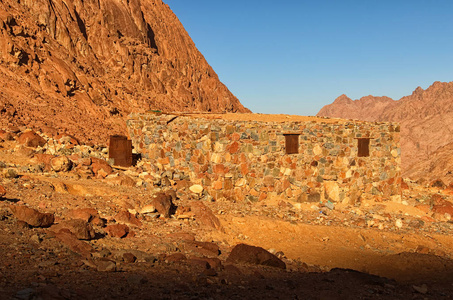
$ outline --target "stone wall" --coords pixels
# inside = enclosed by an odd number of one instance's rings
[[[189,116],[142,114],[131,114],[127,123],[130,136],[135,150],[142,155],[143,160],[148,161],[156,173],[174,170],[176,179],[185,178],[202,185],[214,198],[224,197],[235,201],[260,201],[269,197],[280,196],[292,201],[301,202],[311,202],[328,201],[354,204],[362,199],[371,198],[378,200],[388,200],[401,197],[400,141],[399,126],[395,124],[339,120],[327,120],[320,118],[316,121],[300,122],[282,122],[230,121]],[[286,154],[285,134],[298,134],[298,154]],[[358,141],[362,138],[369,138],[369,157],[358,157]]]

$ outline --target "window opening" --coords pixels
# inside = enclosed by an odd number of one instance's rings
[[[370,142],[370,138],[358,138],[358,157],[369,157],[370,154],[369,149]]]
[[[285,146],[286,154],[295,154],[299,153],[299,134],[284,134],[285,138]]]

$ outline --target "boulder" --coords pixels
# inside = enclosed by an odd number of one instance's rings
[[[14,215],[17,219],[26,223],[33,227],[47,227],[51,226],[54,222],[54,214],[50,213],[42,213],[34,209],[24,206],[18,206],[12,205],[10,208]]]
[[[86,222],[86,221],[79,219],[72,219],[70,220],[64,221],[58,224],[51,226],[49,230],[53,231],[54,232],[58,232],[62,230],[67,230],[74,234],[78,239],[83,240],[90,240],[94,238],[95,236],[95,232],[91,224]]]
[[[167,218],[170,217],[171,211],[173,207],[172,199],[171,195],[164,193],[161,192],[154,195],[153,196],[152,204],[158,212]]]
[[[35,148],[39,146],[42,147],[47,143],[46,140],[39,135],[33,131],[26,131],[19,136],[17,140],[18,143],[26,146],[29,147]]]
[[[143,225],[142,224],[140,220],[135,217],[136,216],[127,211],[122,211],[115,215],[114,219],[115,219],[117,223],[121,223],[135,226],[139,227]]]
[[[286,264],[276,256],[267,251],[261,247],[257,247],[244,244],[239,244],[235,246],[227,259],[227,263],[245,264],[262,265],[274,267],[284,269],[286,269]]]
[[[72,165],[72,161],[65,156],[58,156],[60,157],[55,157],[51,159],[50,163],[51,163],[52,170],[56,171],[57,172],[67,172],[70,170],[71,170]]]
[[[68,230],[67,229],[63,229],[58,232],[54,233],[55,237],[70,250],[83,256],[84,257],[90,257],[92,252],[94,252],[94,250],[90,245],[85,242],[80,240],[73,234]]]
[[[209,227],[214,228],[218,230],[223,230],[222,226],[219,219],[215,216],[211,209],[205,205],[200,201],[193,201],[191,204],[190,208],[193,213],[195,218],[202,224]]]
[[[88,222],[92,221],[94,218],[99,217],[99,215],[98,211],[92,208],[81,208],[79,209],[74,209],[70,210],[66,213],[66,217],[70,218],[71,219],[79,219]]]
[[[122,238],[126,237],[129,232],[129,228],[127,225],[123,224],[112,224],[114,225],[109,225],[104,229],[107,234],[112,237],[121,238]]]

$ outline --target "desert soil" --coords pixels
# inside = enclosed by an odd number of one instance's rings
[[[64,144],[67,139],[57,141],[60,158],[63,152],[76,162],[71,170],[56,172],[35,158],[44,148],[30,148],[19,144],[17,140],[0,140],[0,185],[6,192],[0,199],[0,299],[277,299],[447,299],[452,297],[453,249],[451,214],[451,189],[421,186],[408,180],[401,203],[387,202],[362,202],[354,207],[337,203],[332,209],[320,203],[293,203],[279,198],[258,202],[234,202],[224,199],[215,200],[204,192],[198,194],[191,191],[192,183],[161,177],[160,181],[146,176],[146,165],[139,163],[135,167],[94,172],[94,165],[82,167],[83,163],[71,154],[82,146]],[[256,264],[237,263],[228,259],[232,250],[238,244],[259,246],[274,254],[286,264],[286,269]],[[33,227],[19,216],[16,208],[25,206],[56,216],[51,228]],[[147,212],[143,210],[161,192],[171,193],[174,209],[167,218],[163,212]],[[94,235],[80,240],[66,223],[72,219],[83,218],[82,210],[87,208],[95,212],[85,222]],[[106,149],[95,147],[79,156],[106,157]],[[111,230],[117,225],[126,226],[128,232],[125,236]]]

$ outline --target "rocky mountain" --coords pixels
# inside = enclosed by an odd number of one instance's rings
[[[160,0],[75,0],[71,1],[55,0],[2,0],[0,7],[0,125],[24,125],[52,133],[65,132],[76,136],[84,141],[105,142],[109,134],[125,132],[125,117],[132,111],[160,110],[186,112],[244,112],[248,111],[224,85],[199,51],[177,18],[168,6]]]
[[[445,177],[447,181],[451,182],[449,165],[444,162],[449,159],[451,151],[446,150],[453,147],[453,126],[453,82],[436,82],[424,91],[420,86],[410,96],[406,96],[396,101],[386,97],[379,97],[367,96],[355,101],[343,95],[336,99],[333,103],[322,108],[317,116],[321,116],[347,118],[371,121],[382,121],[399,122],[401,126],[401,139],[403,175],[412,177],[416,179],[422,177],[429,179]],[[444,153],[445,157],[441,159],[440,153]]]

